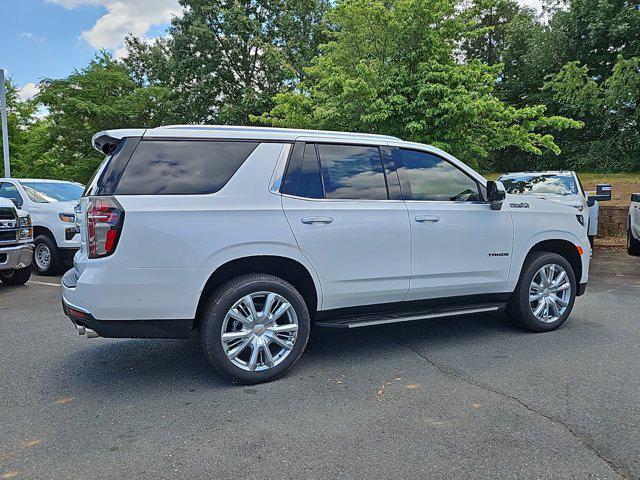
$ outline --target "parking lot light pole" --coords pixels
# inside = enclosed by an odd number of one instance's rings
[[[5,71],[0,68],[0,106],[1,114],[2,136],[4,167],[4,176],[8,178],[10,177],[9,144],[8,141],[8,127],[7,123],[6,100],[5,75]]]

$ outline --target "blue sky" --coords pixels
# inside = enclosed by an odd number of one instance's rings
[[[0,68],[4,68],[13,82],[23,89],[23,95],[29,96],[36,92],[35,85],[44,77],[58,78],[66,76],[76,68],[82,68],[99,48],[107,48],[120,55],[124,37],[130,32],[138,36],[149,38],[163,34],[172,16],[179,12],[178,0],[0,0]]]
[[[99,48],[107,48],[119,55],[123,54],[122,45],[125,36],[130,32],[140,37],[150,38],[163,35],[173,15],[180,13],[178,0],[0,0],[0,68],[6,69],[10,78],[20,87],[23,97],[30,97],[37,91],[36,84],[43,78],[61,78],[70,74],[74,69],[83,67]],[[539,7],[541,0],[519,0],[525,4]]]

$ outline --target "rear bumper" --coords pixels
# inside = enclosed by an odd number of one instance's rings
[[[175,339],[186,339],[191,337],[194,321],[189,319],[185,320],[98,320],[89,312],[69,304],[63,297],[62,302],[63,311],[69,318],[76,328],[79,334],[86,335],[90,338],[97,336],[109,338],[152,338]]]
[[[25,244],[11,247],[0,247],[0,270],[28,268],[32,263],[33,255],[33,244]]]
[[[65,266],[72,266],[73,264],[73,259],[75,255],[75,253],[80,249],[78,248],[70,248],[64,247],[66,248],[59,248],[59,252],[60,254],[61,260]]]

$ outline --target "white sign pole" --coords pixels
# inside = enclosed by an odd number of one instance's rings
[[[8,179],[11,175],[10,170],[8,133],[7,115],[6,106],[5,73],[3,69],[0,69],[0,106],[1,114],[2,136],[4,167],[4,174]]]

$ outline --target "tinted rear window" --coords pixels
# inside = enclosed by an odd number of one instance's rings
[[[140,141],[124,171],[116,189],[116,194],[150,195],[171,194],[205,194],[217,192],[226,184],[257,146],[259,142],[217,141],[166,141]]]

